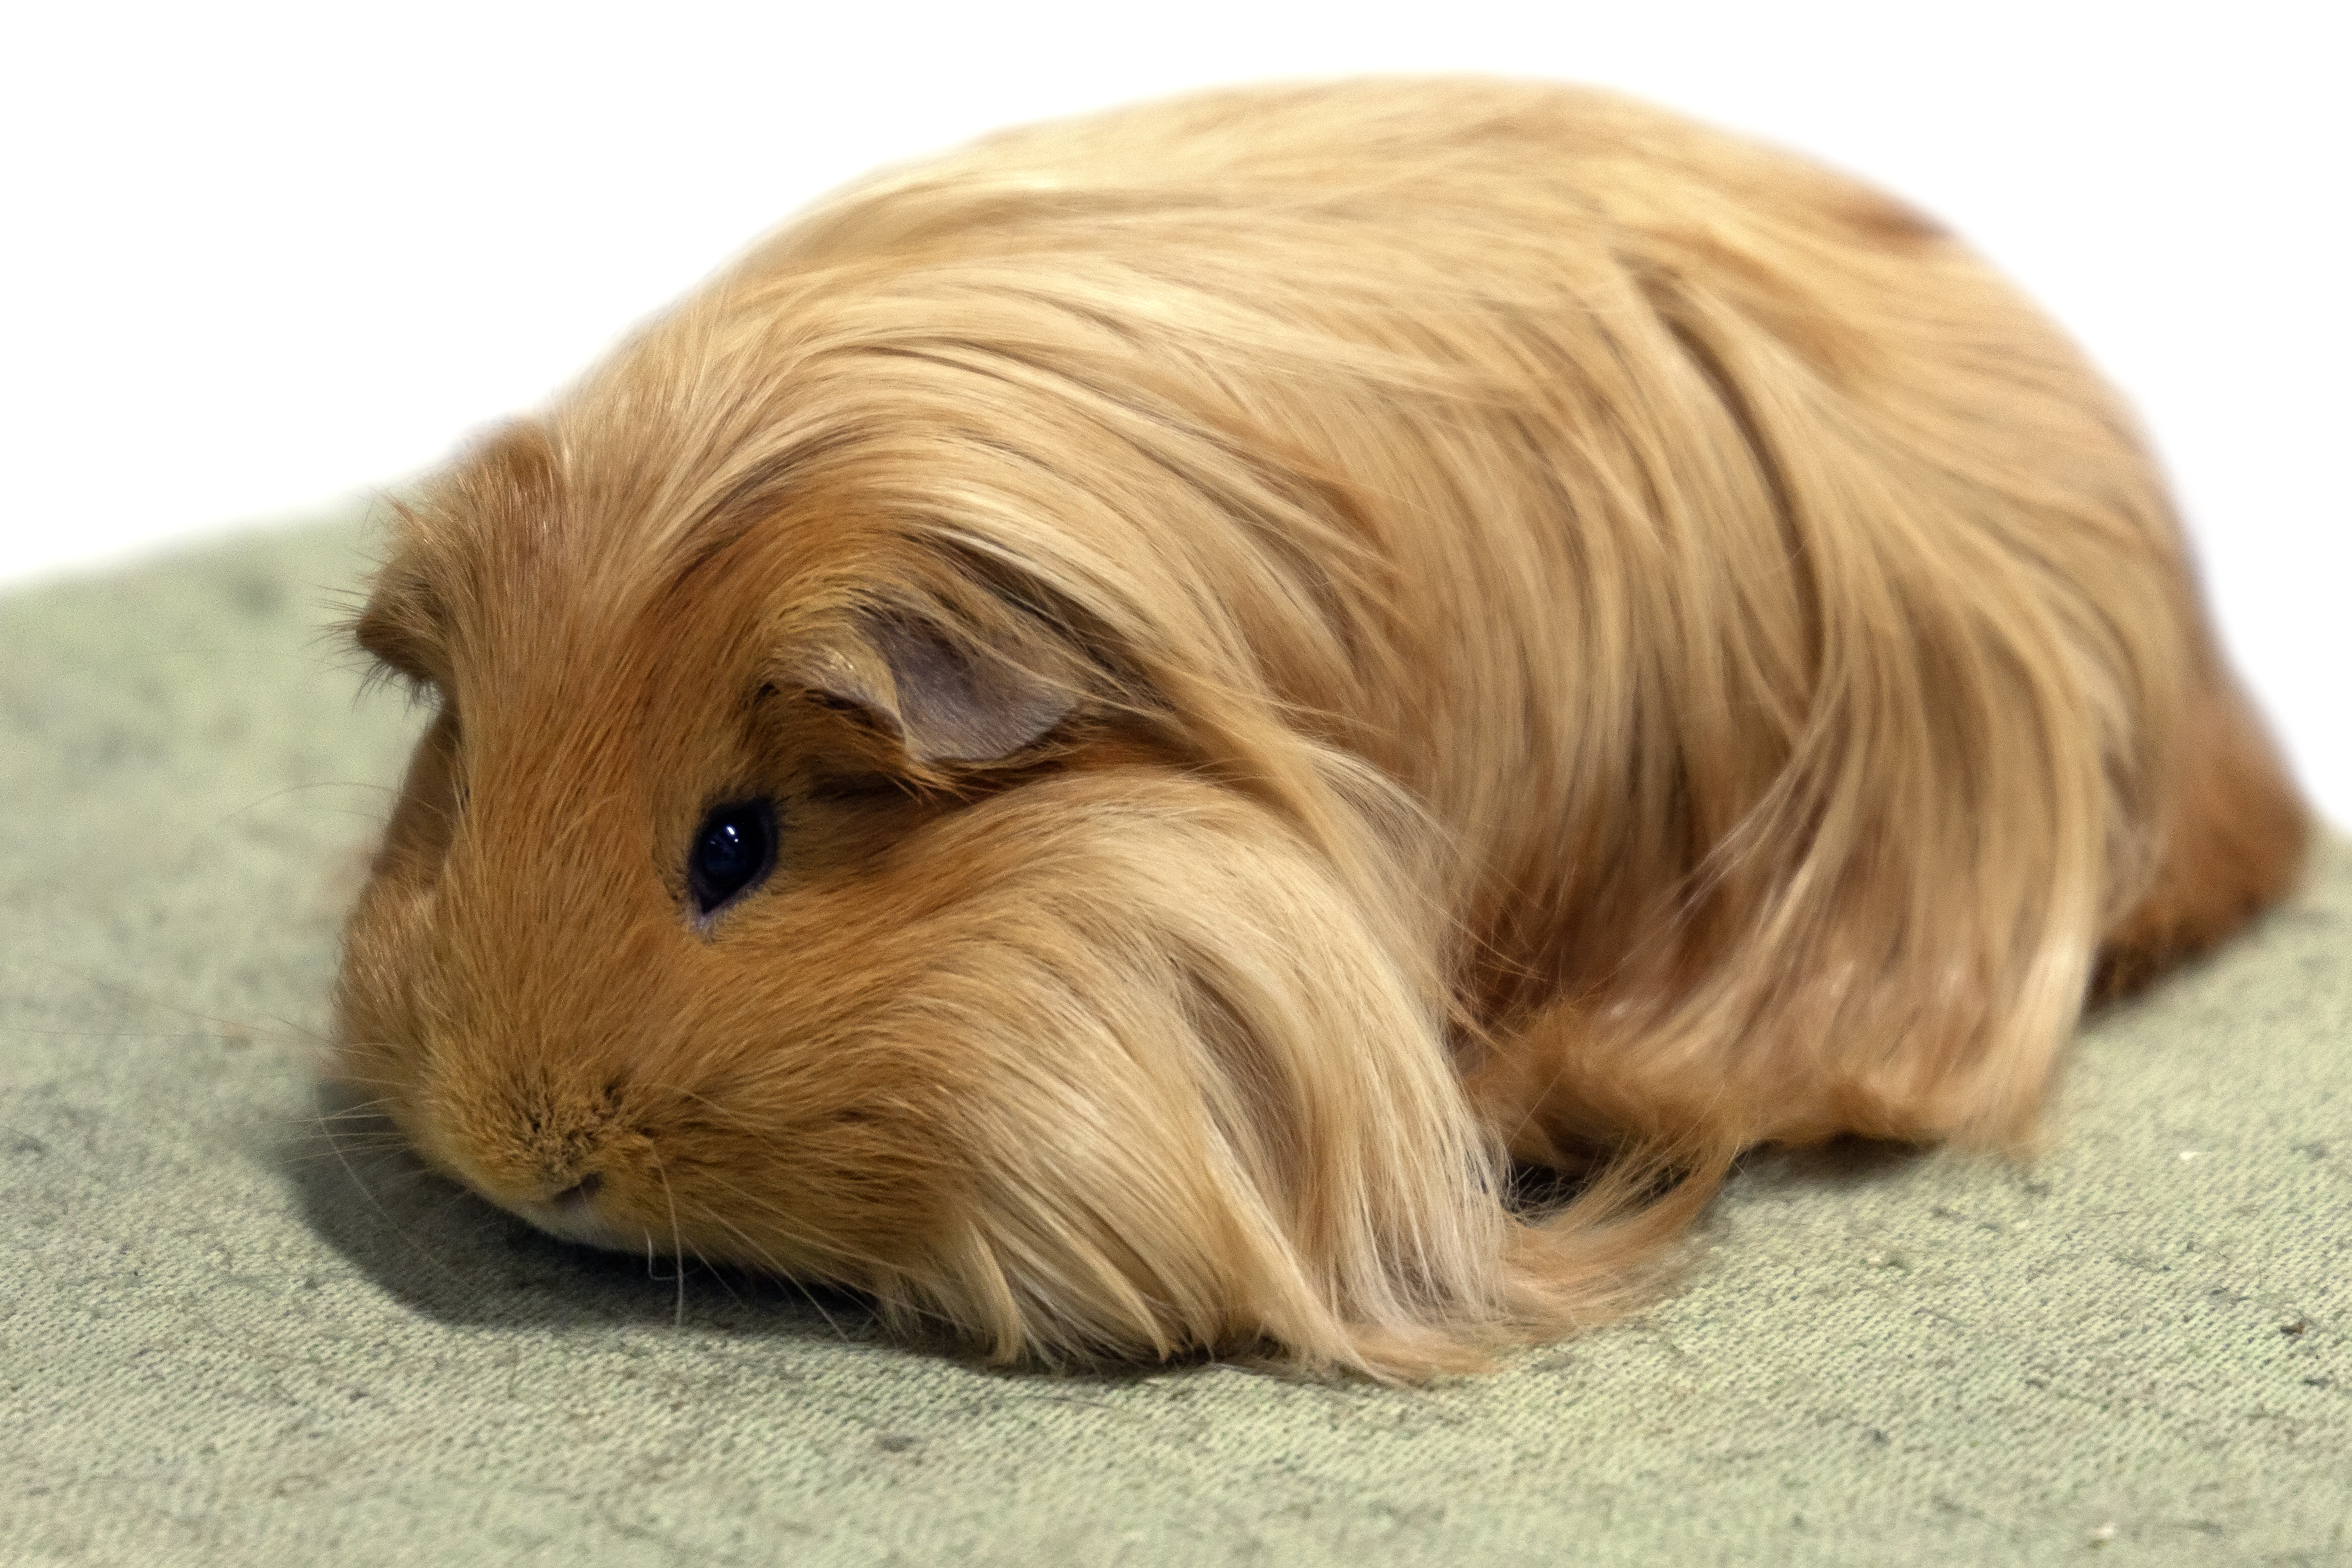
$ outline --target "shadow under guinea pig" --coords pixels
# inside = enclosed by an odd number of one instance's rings
[[[1748,1150],[1736,1161],[1723,1188],[1726,1195],[1746,1191],[1779,1191],[1805,1185],[1844,1191],[1889,1179],[1935,1152],[1931,1146],[1842,1136],[1821,1143],[1799,1146],[1762,1145]],[[1514,1163],[1507,1201],[1513,1213],[1532,1221],[1573,1201],[1587,1186],[1591,1174]],[[1675,1179],[1667,1175],[1651,1195],[1663,1196]],[[1595,1154],[1592,1168],[1595,1172],[1606,1163],[1606,1151]]]
[[[1741,1157],[1727,1191],[1742,1186],[1774,1191],[1806,1185],[1841,1191],[1878,1184],[1915,1166],[1936,1152],[1932,1146],[1843,1136],[1822,1143],[1798,1147],[1769,1147],[1753,1150]]]
[[[635,1326],[767,1339],[782,1350],[852,1344],[952,1360],[994,1376],[1104,1388],[1129,1385],[1189,1365],[1212,1363],[1205,1354],[1160,1365],[1066,1370],[987,1363],[943,1336],[929,1340],[888,1332],[867,1300],[853,1290],[689,1259],[682,1271],[668,1256],[650,1258],[582,1246],[550,1237],[423,1165],[388,1119],[368,1110],[359,1094],[323,1082],[314,1092],[315,1118],[306,1134],[281,1139],[271,1152],[310,1228],[387,1294],[439,1323],[520,1331],[599,1331]]]
[[[349,1089],[324,1083],[316,1091],[316,1119],[304,1138],[282,1140],[274,1155],[311,1229],[389,1295],[437,1321],[516,1330],[660,1326],[772,1336],[781,1342],[903,1345],[908,1352],[966,1359],[951,1342],[908,1342],[887,1332],[868,1301],[855,1291],[730,1267],[602,1250],[554,1238],[425,1168],[405,1146],[395,1128]],[[1854,1188],[1892,1177],[1928,1152],[1914,1146],[1847,1138],[1808,1148],[1752,1150],[1727,1186]],[[1572,1173],[1521,1165],[1513,1171],[1511,1206],[1530,1218],[1572,1200],[1583,1184]],[[1077,1374],[1122,1383],[1169,1368],[1146,1367]],[[1024,1368],[990,1368],[1009,1375],[1070,1376]]]
[[[472,1326],[539,1329],[659,1324],[825,1342],[880,1342],[887,1339],[868,1302],[853,1292],[727,1267],[597,1249],[557,1240],[426,1168],[408,1149],[389,1120],[368,1110],[360,1095],[323,1084],[315,1092],[315,1117],[303,1134],[285,1139],[271,1152],[310,1229],[388,1294],[437,1321]]]

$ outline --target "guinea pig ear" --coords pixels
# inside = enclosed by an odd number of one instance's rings
[[[812,651],[794,669],[796,681],[823,700],[855,708],[901,744],[910,758],[921,763],[997,762],[1043,738],[1066,717],[1077,700],[1075,690],[1030,667],[1031,661],[965,643],[922,616],[885,610],[859,616],[854,636]]]
[[[442,619],[438,598],[415,563],[403,556],[384,565],[376,575],[363,607],[346,626],[360,647],[401,677],[415,682],[439,679],[444,661]]]

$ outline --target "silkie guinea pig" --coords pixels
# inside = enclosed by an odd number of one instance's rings
[[[2293,881],[2306,814],[2214,647],[2170,506],[2126,412],[2061,336],[1932,222],[1843,178],[1607,95],[1533,85],[1382,82],[1219,94],[1003,136],[823,203],[639,332],[547,410],[485,438],[407,501],[355,635],[436,705],[344,939],[339,1058],[436,1168],[561,1237],[762,1268],[868,1291],[887,1319],[1007,1359],[1070,1365],[1200,1353],[1412,1379],[1594,1321],[1634,1297],[1742,1148],[1846,1136],[2018,1147],[2081,1009],[2224,937]],[[1563,1205],[1514,1205],[1514,1163],[1571,1173]]]

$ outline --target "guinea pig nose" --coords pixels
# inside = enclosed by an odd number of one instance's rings
[[[574,1184],[554,1194],[546,1201],[552,1206],[566,1213],[576,1213],[589,1206],[604,1183],[601,1173],[592,1173]]]

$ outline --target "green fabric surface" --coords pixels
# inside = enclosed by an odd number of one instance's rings
[[[1629,1322],[1516,1356],[1504,1373],[1415,1390],[1297,1383],[1210,1364],[1100,1377],[1007,1373],[878,1338],[846,1300],[807,1301],[786,1287],[565,1248],[415,1169],[362,1120],[324,1121],[314,1079],[341,913],[417,721],[323,627],[365,564],[362,526],[351,517],[145,568],[0,599],[0,1561],[41,1563],[2352,1563],[2352,845],[2326,843],[2302,895],[2215,959],[2091,1024],[2074,1046],[2035,1162],[1853,1151],[1753,1159],[1713,1211],[1683,1288]]]

